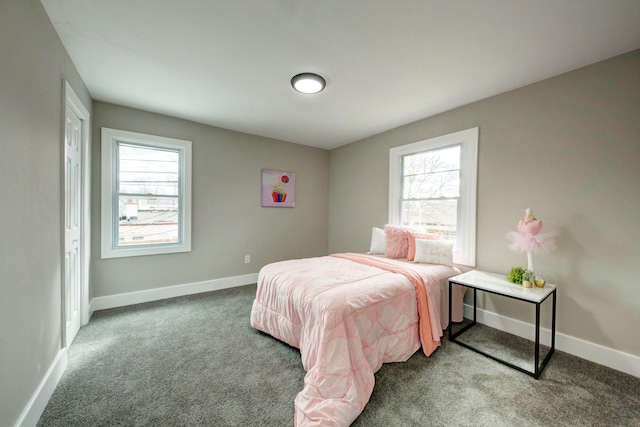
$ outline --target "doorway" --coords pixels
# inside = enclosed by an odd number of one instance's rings
[[[81,326],[88,323],[88,289],[90,250],[89,228],[90,224],[89,209],[90,146],[89,142],[90,132],[89,113],[66,80],[64,86],[65,109],[64,128],[64,244],[62,300],[63,304],[63,347],[70,346]]]

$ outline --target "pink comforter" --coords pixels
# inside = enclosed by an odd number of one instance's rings
[[[294,423],[298,426],[347,426],[357,418],[368,401],[374,386],[374,374],[383,363],[405,361],[421,346],[419,325],[428,323],[430,343],[422,346],[428,356],[439,344],[443,329],[447,327],[448,313],[443,310],[448,305],[446,278],[460,273],[457,269],[440,265],[418,264],[359,254],[341,254],[335,256],[285,261],[267,265],[260,271],[257,291],[251,314],[251,326],[300,349],[303,366],[306,371],[304,388],[295,399]],[[454,296],[453,320],[462,320],[462,291]],[[403,274],[397,274],[406,269],[414,283]],[[420,305],[428,307],[428,314],[418,309]],[[416,292],[416,286],[424,286],[423,290]]]

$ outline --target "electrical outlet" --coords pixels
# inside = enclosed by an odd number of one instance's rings
[[[251,256],[249,255],[245,255],[244,262],[245,264],[249,264],[251,261]]]

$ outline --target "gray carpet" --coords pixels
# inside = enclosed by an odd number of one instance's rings
[[[292,426],[293,400],[302,387],[304,374],[298,350],[253,329],[249,326],[249,315],[256,285],[96,312],[88,325],[82,328],[68,352],[69,365],[37,426]],[[536,380],[449,341],[445,337],[441,347],[428,359],[420,350],[405,363],[385,364],[377,374],[373,396],[353,426],[640,426],[640,379],[556,351],[540,379]],[[477,326],[469,339],[501,344],[506,356],[518,359],[521,350],[531,351],[531,342],[482,326]]]

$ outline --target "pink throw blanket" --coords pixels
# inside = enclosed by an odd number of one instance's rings
[[[459,273],[457,269],[445,266],[416,264],[374,256],[355,254],[342,254],[334,256],[286,261],[267,265],[260,271],[257,291],[251,314],[251,326],[300,349],[303,366],[306,371],[304,388],[295,399],[294,423],[298,426],[347,426],[357,418],[368,401],[374,386],[374,374],[383,363],[405,361],[420,347],[421,341],[426,355],[430,355],[437,347],[446,324],[442,317],[440,296],[443,280]]]
[[[344,254],[334,254],[333,256],[347,259],[356,262],[380,268],[384,270],[405,275],[411,282],[414,285],[417,297],[420,339],[424,354],[429,357],[440,344],[439,334],[435,339],[431,326],[430,305],[433,307],[431,311],[435,311],[438,306],[435,301],[430,301],[427,291],[427,286],[422,276],[410,268],[406,265],[400,265],[383,258],[373,258],[365,255],[354,253],[346,253]]]

